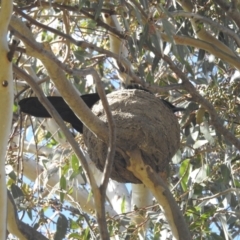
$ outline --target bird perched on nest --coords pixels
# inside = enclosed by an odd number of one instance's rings
[[[74,129],[81,133],[83,133],[83,124],[67,104],[62,97],[56,96],[49,96],[48,99],[60,115],[64,121],[65,121],[71,124]],[[51,118],[51,116],[45,108],[39,101],[37,97],[28,97],[30,98],[25,98],[19,101],[18,106],[19,104],[20,108],[21,112],[22,112],[35,117],[46,118]],[[97,103],[100,99],[98,93],[90,93],[92,94],[88,94],[80,96],[87,106],[91,109],[95,103]],[[182,111],[186,109],[182,108],[176,107],[169,102],[163,99],[161,99],[164,104],[173,112]],[[137,85],[130,85],[125,88],[128,89],[136,89],[145,91],[149,92],[149,91]]]

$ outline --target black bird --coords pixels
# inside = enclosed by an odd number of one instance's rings
[[[65,122],[71,123],[72,127],[76,130],[81,133],[83,132],[83,124],[77,117],[71,109],[63,99],[62,97],[56,96],[49,96],[51,97],[47,97],[47,98],[51,103],[60,115]],[[39,101],[37,97],[28,97],[30,98],[25,98],[19,101],[18,104],[20,107],[21,112],[28,114],[35,117],[47,118],[51,118],[50,114],[48,112],[44,107]],[[96,102],[100,100],[98,93],[93,93],[91,94],[82,95],[81,97],[82,99],[90,109],[91,109]],[[162,98],[163,103],[170,109],[174,112],[186,110],[184,108],[180,108],[176,107],[169,102],[163,99]],[[131,86],[127,89],[132,88]]]
[[[51,103],[65,122],[71,123],[72,127],[76,130],[81,133],[83,132],[83,125],[82,123],[67,104],[62,97],[56,96],[50,96],[46,98],[51,102]],[[51,116],[45,108],[39,101],[37,97],[28,97],[30,98],[25,98],[19,101],[18,104],[20,107],[21,112],[22,112],[35,117],[46,118],[51,118]],[[99,95],[97,93],[94,93],[90,94],[82,95],[81,97],[86,104],[89,108],[92,108],[95,103],[100,99]]]

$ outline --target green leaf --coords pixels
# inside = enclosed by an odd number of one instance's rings
[[[17,104],[13,104],[13,112],[16,113],[18,109],[18,105]]]
[[[78,234],[80,233],[71,233],[68,237],[68,239],[81,240],[82,240],[82,236],[80,235]]]
[[[157,53],[156,55],[162,54],[163,44],[162,45],[162,40],[159,33],[157,32],[154,33],[150,35],[150,39],[152,46],[156,49]]]
[[[187,52],[187,48],[185,46],[181,46],[177,45],[176,47],[175,45],[175,49],[174,47],[176,53],[175,53],[179,61],[183,64],[185,64],[186,69],[187,67],[187,66],[189,67],[187,63],[185,60],[186,59],[186,55],[190,53]]]
[[[67,194],[70,195],[73,193],[73,187],[72,186],[68,188]]]
[[[236,188],[240,188],[240,181],[239,181],[236,179],[234,179],[234,184]]]
[[[65,176],[61,176],[60,181],[60,188],[64,190],[66,190],[66,189],[67,183],[66,185],[66,180]]]
[[[133,10],[137,19],[138,24],[141,26],[143,26],[142,16],[138,9],[139,8],[136,8],[133,6]],[[132,5],[134,4],[131,4],[131,2],[128,3]]]
[[[126,200],[124,195],[122,202],[121,203],[121,213],[124,213],[125,212],[126,204]]]
[[[61,189],[60,194],[60,201],[63,202],[64,200],[65,193],[64,193],[66,189],[67,183],[66,182],[66,178],[62,175],[60,179],[60,191]]]
[[[231,179],[231,173],[228,167],[224,164],[223,163],[220,167],[221,169],[221,173],[223,178],[223,182],[227,184]]]
[[[197,149],[207,144],[208,142],[208,140],[198,140],[193,144],[193,148],[196,149]]]
[[[193,81],[195,82],[195,83],[199,85],[203,84],[204,85],[208,84],[208,82],[206,78],[203,78],[199,77]]]
[[[209,174],[209,166],[206,164],[205,163],[202,167],[198,168],[191,172],[191,174],[192,182],[197,183],[202,183],[205,179],[206,181],[206,179]]]
[[[179,164],[182,158],[182,154],[180,150],[178,150],[175,154],[172,159],[173,164]]]
[[[77,60],[79,60],[79,62],[84,62],[86,57],[86,53],[85,50],[78,50],[73,52]]]
[[[142,48],[144,44],[147,40],[149,36],[149,24],[147,23],[144,27],[142,34],[141,32],[140,41],[138,43],[139,52],[143,51],[142,50]]]
[[[187,190],[187,186],[189,177],[190,167],[190,159],[185,159],[187,160],[184,160],[181,164],[179,171],[179,172],[181,179],[181,184],[183,191],[186,191]]]
[[[142,6],[145,10],[148,10],[149,8],[148,4],[148,0],[140,0],[140,2]]]
[[[213,142],[215,142],[213,137],[211,135],[209,129],[209,125],[207,121],[204,121],[200,126],[200,130],[203,134],[206,140],[208,140],[208,141],[211,145],[215,143]]]
[[[98,3],[95,9],[96,10],[94,14],[95,15],[94,18],[96,21],[98,19],[101,13],[102,8],[103,4],[103,0],[98,0]]]
[[[68,226],[68,221],[66,217],[62,214],[59,214],[59,217],[57,221],[57,230],[54,236],[54,240],[59,240],[64,239],[67,232]]]
[[[128,40],[128,44],[131,55],[131,56],[135,57],[136,53],[137,48],[136,50],[137,47],[134,42],[132,38],[129,38]]]
[[[27,209],[27,213],[28,217],[32,220],[32,209]]]
[[[197,130],[195,131],[194,131],[188,135],[186,143],[188,144],[186,145],[193,145],[191,144],[195,143],[196,139],[197,140],[199,133],[199,131]]]
[[[188,62],[184,60],[183,62],[183,63],[188,71],[192,76],[195,76],[194,72],[192,68],[192,65],[188,63]],[[184,59],[185,59],[188,54],[189,56],[189,52],[187,48],[186,47],[184,54]]]
[[[174,41],[172,36],[174,32],[175,34],[175,29],[173,25],[167,20],[163,18],[161,20],[163,28],[167,35],[170,41],[173,45],[174,46],[175,46]]]
[[[89,238],[90,236],[90,230],[91,229],[87,228],[82,232],[84,233],[83,237],[84,235],[84,240],[87,240],[91,238]]]
[[[203,60],[203,59],[205,55],[205,50],[201,49],[200,49],[198,53],[198,57],[197,60],[198,62]]]
[[[73,154],[71,158],[71,164],[73,171],[78,171],[79,169],[79,161],[75,154]]]
[[[10,171],[12,172],[8,173],[8,175],[12,180],[16,181],[17,177],[14,171]]]
[[[70,228],[73,230],[75,230],[79,228],[79,224],[75,221],[71,219],[69,219],[70,223]]]
[[[155,55],[155,56],[152,63],[152,73],[153,73],[158,65],[158,64],[161,59],[162,58],[157,55]]]
[[[217,214],[216,217],[218,221],[220,224],[221,227],[222,225],[222,229],[224,233],[225,237],[225,239],[232,239],[230,233],[228,232],[228,228],[226,216],[222,214]]]
[[[69,178],[69,180],[73,180],[75,178],[80,174],[81,174],[80,170],[76,171],[73,171]]]
[[[194,186],[194,194],[196,195],[198,195],[202,194],[203,188],[203,186],[197,183],[195,183]]]
[[[77,1],[79,2],[78,7],[78,11],[81,10],[81,9],[85,4],[87,1],[88,0],[80,0],[82,1]]]
[[[186,215],[189,216],[198,216],[201,209],[201,207],[197,206],[189,206],[187,212],[186,210]]]
[[[13,198],[15,199],[21,197],[25,196],[24,195],[22,191],[17,185],[13,184],[11,186],[11,190]]]

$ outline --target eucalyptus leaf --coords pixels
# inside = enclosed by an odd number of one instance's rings
[[[207,141],[208,139],[208,141],[211,145],[215,143],[213,142],[215,142],[213,137],[211,135],[209,129],[209,125],[207,121],[204,121],[200,126],[200,130],[204,136]]]
[[[191,167],[190,166],[190,161],[191,160],[188,159],[184,160],[181,164],[179,171],[179,172],[181,179],[181,184],[183,191],[186,191],[187,189],[187,185],[190,172]]]
[[[191,178],[193,183],[202,183],[205,179],[206,181],[208,176],[209,170],[209,166],[206,164],[203,165],[203,166],[191,172],[190,176]]]
[[[176,164],[180,163],[180,162],[182,158],[181,152],[179,149],[175,154],[172,159],[173,164]]]
[[[21,187],[20,189],[17,185],[13,184],[11,186],[11,192],[14,199],[21,197],[25,196],[24,195],[21,189]]]
[[[174,44],[175,47],[174,41],[172,35],[173,34],[175,33],[175,29],[173,25],[167,20],[163,18],[162,20],[162,24],[163,28],[167,35],[171,43]]]
[[[157,55],[156,55],[153,60],[152,67],[152,72],[153,74],[156,68],[157,68],[158,64],[161,59],[161,57],[160,57]]]
[[[144,44],[146,43],[149,36],[149,24],[147,23],[144,27],[144,28],[141,34],[140,35],[140,39],[138,43],[138,47],[140,52],[141,52]]]
[[[204,58],[205,54],[205,50],[201,49],[198,51],[198,56],[197,61],[202,61]]]
[[[54,240],[59,240],[64,239],[66,234],[67,234],[68,225],[68,221],[66,217],[63,214],[59,214],[59,216],[57,222],[57,230],[54,236]]]
[[[208,140],[198,140],[193,144],[193,148],[196,149],[200,148],[208,143]]]
[[[228,165],[222,164],[221,163],[220,170],[221,168],[221,173],[223,178],[223,182],[227,184],[229,184],[229,183],[231,180],[231,170],[226,166]]]
[[[199,131],[195,131],[191,133],[190,133],[188,137],[187,138],[187,142],[186,140],[187,145],[191,145],[194,144],[197,139],[199,135]]]

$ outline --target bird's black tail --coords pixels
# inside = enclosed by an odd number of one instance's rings
[[[67,104],[62,97],[54,96],[47,97],[47,98],[51,103],[65,122],[71,123],[74,129],[81,133],[83,132],[83,125],[82,123]],[[20,107],[21,112],[23,112],[32,116],[36,117],[47,118],[51,118],[50,114],[48,112],[45,108],[39,101],[37,97],[31,97],[20,100],[18,104]],[[92,93],[94,94],[90,94],[82,95],[81,97],[88,107],[90,108],[100,99],[98,94],[96,93]]]

